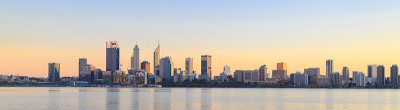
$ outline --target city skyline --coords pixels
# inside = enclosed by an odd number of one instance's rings
[[[52,61],[61,63],[61,76],[77,76],[79,59],[83,57],[87,58],[87,63],[102,69],[106,69],[104,42],[117,40],[120,44],[120,59],[122,66],[121,70],[126,70],[130,65],[133,47],[137,41],[140,48],[141,61],[153,61],[153,52],[159,40],[162,46],[160,57],[171,56],[176,67],[185,68],[185,57],[193,57],[193,64],[195,72],[200,73],[200,55],[213,55],[213,76],[217,75],[222,72],[225,65],[230,65],[232,70],[245,70],[257,68],[262,65],[266,65],[270,74],[277,62],[287,62],[288,74],[302,71],[306,68],[320,67],[321,75],[325,75],[325,59],[334,59],[334,72],[341,72],[343,66],[349,67],[351,77],[352,71],[359,71],[367,75],[367,66],[375,64],[385,66],[386,76],[390,76],[390,65],[400,64],[400,52],[397,52],[400,32],[398,17],[400,9],[396,4],[400,1],[366,1],[362,3],[351,1],[306,1],[291,3],[279,1],[249,1],[245,2],[233,1],[229,3],[221,1],[193,1],[182,3],[178,6],[170,5],[180,1],[161,2],[157,4],[153,1],[122,1],[109,3],[105,1],[99,1],[95,4],[108,4],[109,8],[105,9],[101,6],[91,5],[92,2],[77,1],[73,2],[55,1],[45,3],[28,1],[21,3],[14,3],[10,1],[0,1],[0,35],[2,39],[0,43],[0,74],[47,77],[47,64]],[[66,7],[74,6],[79,12],[71,13]],[[147,10],[154,13],[149,15],[134,10]],[[118,5],[122,8],[111,8]],[[89,5],[92,9],[84,8]],[[160,7],[150,9],[148,7]],[[126,15],[130,11],[132,15]],[[208,6],[211,3],[215,5]]]

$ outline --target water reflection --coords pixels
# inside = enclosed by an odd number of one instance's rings
[[[154,94],[154,107],[153,105],[154,110],[171,110],[171,103],[174,103],[172,102],[171,101],[171,89],[167,88],[167,89],[162,88],[164,89],[155,89]]]
[[[210,95],[211,89],[203,88],[205,89],[201,89],[202,93],[201,91],[201,110],[210,110],[211,108],[211,103],[212,105],[211,100],[211,93]]]
[[[79,101],[78,99],[78,105],[80,110],[87,110],[88,109],[87,102],[88,102],[87,97],[88,96],[87,93],[87,88],[79,88],[79,99],[78,97]]]
[[[47,106],[48,104],[48,110],[53,110],[60,109],[60,96],[58,95],[60,91],[60,89],[56,88],[48,88],[48,101]]]
[[[120,89],[116,88],[109,88],[108,90],[107,88],[106,101],[106,106],[107,110],[119,110],[120,105],[119,98],[120,93]]]

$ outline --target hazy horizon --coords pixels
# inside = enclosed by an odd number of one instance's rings
[[[349,67],[350,71],[360,71],[367,74],[367,65],[378,64],[386,66],[386,77],[390,74],[389,68],[393,64],[400,64],[400,44],[400,9],[398,0],[379,1],[369,0],[342,0],[330,1],[308,0],[301,1],[249,0],[244,1],[236,0],[208,0],[196,1],[174,0],[162,1],[154,0],[116,1],[98,0],[76,1],[59,0],[55,1],[35,0],[2,0],[0,6],[0,74],[48,77],[48,62],[61,62],[61,76],[78,76],[78,59],[84,57],[88,59],[88,63],[105,70],[106,56],[105,41],[118,41],[121,49],[120,59],[122,70],[126,70],[130,65],[130,58],[133,53],[134,44],[138,43],[140,50],[140,61],[149,61],[153,66],[153,52],[159,41],[161,46],[161,57],[171,56],[176,67],[184,69],[184,62],[186,57],[194,57],[194,70],[200,74],[200,55],[212,55],[212,75],[219,75],[225,65],[230,65],[232,73],[236,70],[250,70],[257,69],[262,65],[267,65],[268,73],[275,69],[278,62],[286,62],[288,66],[288,74],[312,67],[319,67],[323,76],[325,72],[325,60],[334,59],[334,71],[341,72],[343,66]]]

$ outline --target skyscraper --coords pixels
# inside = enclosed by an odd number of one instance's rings
[[[185,59],[185,68],[186,74],[193,74],[193,58],[188,57],[188,58]]]
[[[231,70],[229,65],[225,65],[223,69],[223,72],[227,75],[231,75],[231,71],[229,70]]]
[[[168,56],[160,59],[160,63],[159,70],[161,79],[162,78],[166,81],[170,82],[174,81],[172,79],[172,77],[174,74],[174,65],[172,61],[172,58]]]
[[[377,86],[384,86],[385,84],[385,67],[383,65],[379,65],[377,68],[377,84],[376,82]]]
[[[345,84],[349,83],[349,71],[348,67],[343,67],[342,71],[342,75],[343,77],[342,76],[343,83],[341,84]]]
[[[317,85],[318,81],[318,79],[320,76],[320,68],[307,68],[309,69],[304,69],[304,73],[308,75],[310,77],[309,80],[309,84],[312,85]]]
[[[79,80],[82,81],[84,80],[85,73],[87,72],[86,65],[87,67],[87,59],[85,58],[80,58],[79,61],[79,73],[78,71]]]
[[[119,49],[120,51],[117,41],[109,41],[107,42],[106,43],[106,71],[110,71],[113,72],[117,70],[120,70],[120,65],[119,58],[120,54]]]
[[[398,66],[396,65],[392,65],[391,69],[391,73],[390,80],[391,78],[390,82],[391,80],[391,86],[394,87],[398,87],[399,82],[398,73]]]
[[[262,65],[259,69],[259,81],[265,81],[267,77],[267,69],[266,65]]]
[[[330,74],[333,73],[333,60],[329,59],[326,61],[326,75],[328,78]]]
[[[137,71],[138,71],[140,66],[139,65],[139,60],[140,62],[139,55],[139,48],[137,44],[136,44],[134,49],[133,58],[132,56],[133,59],[131,63],[131,68],[133,68]]]
[[[377,81],[377,65],[368,65],[368,76],[367,77],[372,79],[372,83],[376,83]]]
[[[211,65],[212,67],[211,62],[211,55],[202,55],[201,58],[201,74],[203,77],[204,78],[208,80],[211,80],[212,76],[212,69]]]
[[[160,59],[160,46],[158,43],[158,47],[155,49],[153,58],[154,64],[153,62],[154,68],[153,67],[154,71],[154,74],[157,74],[155,75],[160,76],[160,72],[159,69],[160,61],[159,63]]]
[[[147,61],[143,61],[141,64],[141,70],[144,70],[146,73],[150,73],[150,63]]]
[[[281,62],[282,63],[277,63],[277,70],[287,70],[287,63]]]
[[[356,86],[361,86],[359,87],[365,86],[365,74],[363,72],[353,71],[353,77],[352,82],[356,84]]]
[[[60,63],[49,63],[48,66],[48,82],[57,82],[61,81],[60,76]]]

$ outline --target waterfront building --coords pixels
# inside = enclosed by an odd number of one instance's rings
[[[309,69],[304,69],[304,73],[308,75],[309,77],[309,84],[312,85],[317,85],[318,81],[318,79],[320,76],[320,68],[307,68]]]
[[[234,80],[237,82],[243,82],[243,75],[244,71],[242,70],[236,70],[234,73]]]
[[[259,69],[259,81],[265,81],[268,77],[267,73],[267,69],[266,65],[262,65]]]
[[[342,84],[348,84],[349,82],[349,68],[347,67],[343,67],[342,72],[342,77],[343,75],[342,80]]]
[[[211,59],[211,55],[202,55],[201,58],[201,72],[202,78],[208,81],[210,81],[212,76],[212,70]]]
[[[371,79],[372,81],[370,83],[375,85],[377,82],[377,65],[368,65],[368,73],[367,77]]]
[[[273,70],[272,73],[272,78],[275,78],[279,80],[287,80],[287,64],[283,62],[279,63],[277,63],[277,70]]]
[[[333,65],[333,60],[332,59],[328,59],[327,61],[326,59],[326,75],[328,78],[330,74],[333,73],[333,68],[334,70]]]
[[[79,61],[79,70],[78,75],[79,77],[79,81],[84,81],[84,77],[87,70],[86,67],[87,63],[87,59],[85,58],[80,58]]]
[[[155,49],[153,58],[154,64],[153,62],[154,68],[153,67],[154,70],[154,74],[158,75],[156,76],[161,76],[160,73],[159,67],[160,65],[160,45],[159,43],[156,49]]]
[[[340,73],[339,72],[335,72],[328,75],[331,75],[327,78],[329,78],[330,85],[335,86],[337,86],[341,84],[340,77]]]
[[[141,64],[141,68],[139,68],[147,73],[150,73],[150,62],[146,61],[143,61]]]
[[[357,85],[355,86],[364,87],[366,82],[365,79],[365,74],[363,72],[353,71],[353,80],[352,78],[353,82],[354,83]]]
[[[391,73],[389,74],[391,74],[390,78],[391,86],[394,87],[398,87],[399,82],[398,67],[397,65],[392,65],[391,69]]]
[[[160,61],[159,69],[160,71],[160,77],[165,81],[171,82],[173,81],[172,77],[174,76],[174,63],[172,62],[172,58],[168,56],[167,57],[161,58]]]
[[[110,71],[112,72],[118,70],[120,70],[120,49],[118,45],[117,41],[110,41],[106,42],[106,71]]]
[[[185,59],[185,70],[187,74],[191,74],[194,73],[193,68],[193,58],[188,57],[188,58]]]
[[[377,83],[376,84],[378,87],[386,85],[385,84],[385,67],[383,65],[379,65],[377,68],[377,81],[376,79]]]
[[[294,85],[298,86],[299,87],[305,86],[309,85],[309,75],[305,73],[301,74],[301,72],[295,72],[297,73],[292,73],[294,74],[290,75],[294,77],[290,79],[294,80],[293,81]]]
[[[54,82],[52,83],[59,82],[61,81],[60,76],[60,63],[49,63],[48,66],[48,82]]]
[[[139,66],[140,68],[139,64],[140,60],[139,52],[139,48],[137,44],[136,44],[133,50],[133,54],[131,62],[131,68],[133,68],[137,71],[141,70],[140,69]]]

